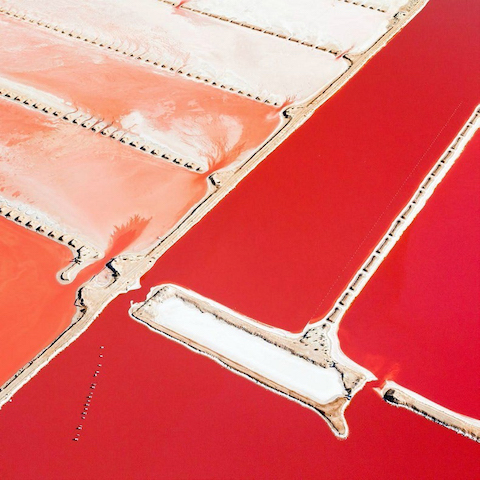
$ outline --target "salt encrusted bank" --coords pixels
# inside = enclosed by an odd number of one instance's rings
[[[131,305],[130,315],[150,328],[176,340],[199,352],[211,357],[236,372],[317,411],[326,421],[338,437],[345,438],[348,434],[348,427],[344,417],[344,412],[352,397],[370,380],[375,378],[372,374],[345,357],[340,350],[333,326],[328,322],[318,323],[299,335],[267,326],[241,315],[199,295],[174,285],[162,285],[152,290],[144,303]]]

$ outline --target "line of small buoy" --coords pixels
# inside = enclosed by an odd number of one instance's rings
[[[86,401],[83,406],[83,410],[81,414],[81,420],[85,420],[88,413],[88,410],[96,388],[98,382],[92,382],[90,385],[89,392],[86,398]],[[81,432],[83,429],[83,424],[81,423],[76,426],[77,433],[71,440],[78,442],[80,437]],[[102,366],[102,363],[97,363],[96,369],[93,375],[94,379],[100,374],[100,370]],[[99,353],[99,359],[103,359],[103,353]],[[99,349],[103,352],[104,347],[103,345]]]

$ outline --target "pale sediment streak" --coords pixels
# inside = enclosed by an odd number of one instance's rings
[[[153,289],[143,303],[131,305],[130,315],[150,328],[185,345],[198,352],[208,356],[237,373],[291,399],[295,400],[319,413],[338,437],[345,438],[348,434],[348,428],[344,416],[345,409],[353,396],[374,376],[345,357],[340,359],[331,352],[339,352],[338,339],[332,335],[332,327],[327,323],[310,329],[307,333],[295,334],[267,326],[238,314],[212,301],[174,285],[162,285]]]
[[[204,167],[190,160],[182,159],[166,147],[157,145],[127,131],[122,130],[105,121],[79,109],[73,109],[61,99],[16,82],[0,77],[0,97],[52,116],[104,136],[118,141],[123,144],[134,148],[152,156],[195,172],[201,173],[205,171]]]
[[[385,401],[395,406],[407,409],[430,420],[469,438],[480,443],[480,420],[469,417],[450,410],[392,381],[386,381],[384,385],[381,389],[376,389]]]
[[[150,45],[133,45],[124,39],[118,37],[113,39],[104,34],[95,35],[90,33],[83,33],[81,29],[71,28],[54,21],[39,17],[32,13],[23,11],[21,3],[18,7],[14,1],[15,8],[8,3],[4,6],[0,5],[0,12],[11,17],[24,22],[51,30],[59,34],[109,50],[153,66],[163,71],[183,76],[191,80],[226,91],[238,94],[259,102],[278,106],[285,100],[282,96],[262,89],[253,91],[248,84],[236,85],[227,78],[217,78],[209,74],[207,69],[197,68],[189,69],[180,62],[170,59],[168,55],[161,56],[156,52],[152,54]]]
[[[70,264],[58,273],[58,279],[63,283],[69,283],[74,280],[79,271],[89,264],[101,258],[99,251],[92,245],[84,240],[62,228],[61,226],[47,218],[44,214],[37,212],[31,207],[27,205],[21,205],[11,200],[9,201],[0,196],[0,216],[16,223],[28,229],[53,240],[60,244],[64,245],[72,251],[74,257]]]
[[[390,3],[389,12],[355,6],[360,2],[339,2],[340,9],[331,8],[335,1],[320,0],[321,7],[329,12],[332,21],[323,19],[324,15],[312,15],[303,11],[300,33],[304,32],[303,21],[309,27],[307,36],[299,38],[192,7],[190,2],[182,4],[183,14],[177,14],[176,2],[152,0],[140,0],[133,4],[120,0],[108,0],[102,3],[87,1],[82,3],[60,0],[48,2],[0,0],[0,11],[13,17],[84,42],[99,46],[196,81],[259,101],[279,106],[292,101],[299,103],[306,101],[328,85],[353,63],[349,56],[361,53],[383,36],[397,20],[393,14],[398,12],[399,2]],[[351,31],[351,22],[360,27],[352,38],[338,39],[338,35]],[[282,9],[273,5],[269,10],[282,22]],[[247,28],[232,28],[217,19]],[[204,14],[201,21],[195,22],[196,13]],[[406,11],[414,7],[414,0],[411,5],[401,7]],[[366,44],[362,39],[367,31],[369,40]],[[315,47],[315,51],[298,46]],[[302,11],[300,4],[293,12]],[[336,26],[325,33],[333,22]],[[279,43],[278,38],[291,41]],[[316,17],[317,21],[312,23],[310,17]],[[104,22],[103,17],[109,18],[110,22]],[[123,19],[132,18],[130,24]],[[375,26],[375,33],[369,32]]]
[[[240,2],[233,0],[189,0],[185,2],[166,0],[159,0],[180,8],[257,31],[302,45],[331,53],[337,56],[347,52],[353,55],[360,54],[369,48],[389,29],[394,16],[407,2],[402,0],[391,3],[387,9],[374,7],[359,1],[303,0],[292,2],[285,0],[269,0],[262,2],[247,0]]]

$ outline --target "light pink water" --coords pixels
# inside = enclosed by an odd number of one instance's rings
[[[145,223],[145,227],[132,246],[133,251],[146,248],[174,227],[182,217],[206,195],[208,189],[207,174],[202,175],[163,161],[145,153],[61,120],[4,100],[0,100],[0,113],[2,120],[0,127],[0,195],[34,207],[49,216],[69,231],[91,243],[101,251],[105,251],[115,226],[127,225],[134,217]],[[222,131],[213,115],[204,117],[205,129],[201,136],[210,140],[211,151],[206,151],[209,158],[209,172],[233,163],[246,143],[251,146],[261,143],[275,128],[279,120],[273,108],[230,94],[232,109],[238,101],[239,108],[246,108],[245,102],[250,110],[249,128],[242,129],[242,139],[230,148],[222,140]],[[199,95],[199,103],[204,102],[215,108],[215,102]],[[211,87],[199,86],[210,91]]]
[[[53,26],[59,25],[68,32],[73,30],[88,38],[100,40],[106,45],[120,46],[137,55],[147,55],[149,59],[159,60],[175,68],[184,67],[185,71],[211,78],[221,84],[232,86],[258,96],[280,103],[290,96],[302,101],[324,88],[348,67],[346,60],[335,60],[334,56],[323,51],[312,49],[246,28],[240,28],[228,23],[183,9],[179,9],[157,0],[137,0],[133,2],[126,0],[84,0],[78,3],[67,0],[50,0],[46,3],[35,0],[0,0],[0,5],[24,12]]]
[[[107,50],[54,33],[4,16],[0,21],[0,29],[3,47],[0,51],[0,85],[4,77],[18,92],[47,103],[43,99],[45,94],[53,96],[70,111],[80,110],[102,120],[116,128],[138,135],[150,143],[156,144],[184,159],[200,163],[206,168],[221,160],[220,156],[233,150],[238,159],[244,159],[269,136],[278,124],[278,109],[251,100],[165,71]]]

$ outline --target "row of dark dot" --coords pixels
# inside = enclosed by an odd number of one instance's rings
[[[93,398],[94,390],[97,384],[95,382],[91,382],[89,394],[86,398],[86,402],[84,405],[84,410],[82,411],[81,418],[83,420],[85,420],[87,415],[91,400]],[[78,441],[80,437],[80,433],[83,428],[83,424],[79,424],[76,428],[77,432],[75,436],[71,439],[74,441]],[[93,375],[94,379],[99,375],[102,364],[98,362],[97,369]],[[103,358],[103,354],[99,354],[99,358]],[[100,346],[100,349],[103,350],[105,346]]]
[[[354,4],[352,5],[358,6],[372,10],[377,11],[381,13],[387,13],[387,11],[379,7],[377,7],[363,3],[353,0],[335,0],[337,1],[341,1],[345,3]]]
[[[22,95],[17,95],[6,90],[0,88],[0,95],[6,98],[19,102],[48,114],[58,117],[77,125],[88,128],[94,132],[107,136],[107,130],[111,127],[107,125],[101,128],[98,128],[102,121],[94,119],[95,124],[91,124],[92,117],[86,119],[81,122],[79,120],[84,116],[80,115],[71,120],[67,116],[71,114],[64,115],[52,107],[45,106],[40,102],[36,102],[31,99],[24,99]],[[196,172],[202,172],[202,167],[198,166],[191,162],[170,157],[167,153],[162,153],[156,148],[147,149],[147,145],[141,141],[135,140],[127,140],[128,136],[127,133],[119,138],[115,138],[115,133],[118,133],[118,129],[108,134],[109,137],[117,140],[124,144],[126,144],[154,156],[158,156],[170,162]]]
[[[177,3],[167,0],[158,0],[177,8],[182,8],[193,12],[199,14],[214,18],[225,22],[230,23],[280,38],[285,40],[294,42],[308,47],[317,49],[336,56],[340,55],[340,52],[317,45],[291,37],[281,34],[246,23],[217,14],[208,12],[184,5],[178,5]],[[383,13],[386,13],[386,10],[362,3],[351,0],[336,0],[340,1]]]
[[[288,37],[285,35],[271,31],[272,30],[265,29],[243,22],[238,21],[234,19],[230,19],[227,17],[203,11],[186,6],[180,7],[195,13],[218,19],[219,20],[259,32],[289,41],[311,48],[317,49],[333,55],[338,56],[340,52],[318,45],[313,44],[306,41],[302,41],[294,37]],[[277,103],[273,104],[277,106]]]
[[[76,251],[77,251],[83,248],[88,250],[90,248],[80,243],[74,238],[70,236],[56,231],[39,223],[32,223],[32,220],[25,221],[21,219],[26,215],[22,212],[13,210],[0,204],[0,213],[4,218],[12,220],[26,228],[32,229],[38,233],[53,239],[63,244],[67,245]],[[67,243],[64,237],[70,238]]]

